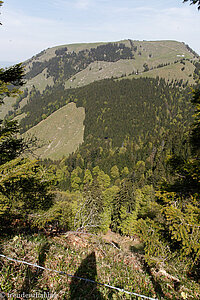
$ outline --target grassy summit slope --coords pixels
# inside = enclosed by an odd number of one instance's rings
[[[193,64],[189,61],[185,61],[181,62],[178,62],[174,64],[161,67],[144,72],[139,73],[136,75],[130,75],[126,77],[130,79],[134,78],[147,77],[156,78],[157,76],[161,78],[165,78],[168,81],[173,81],[177,80],[178,81],[183,80],[183,82],[187,82],[187,80],[189,84],[194,84],[193,74],[195,68]]]
[[[74,53],[74,55],[78,55],[81,53],[83,60],[83,57],[87,58],[94,55],[94,50],[91,55],[91,51],[95,49],[100,49],[106,46],[117,45],[123,44],[127,49],[131,49],[133,57],[127,57],[128,61],[124,57],[112,60],[111,58],[107,59],[107,55],[105,49],[102,50],[105,51],[103,57],[98,55],[98,59],[93,58],[87,62],[85,64],[80,70],[76,67],[76,72],[67,78],[63,75],[61,79],[65,82],[67,88],[81,86],[100,79],[115,77],[119,77],[122,75],[128,75],[133,72],[142,72],[144,69],[144,63],[148,64],[149,69],[153,68],[157,68],[157,66],[167,64],[172,64],[176,61],[179,61],[183,59],[193,59],[194,57],[192,50],[183,43],[172,41],[139,41],[126,40],[113,43],[76,44],[60,46],[48,49],[34,57],[30,61],[27,70],[31,71],[36,63],[46,62],[56,58],[60,61],[61,65],[66,58],[66,53]],[[51,72],[47,75],[51,77]],[[112,51],[111,47],[108,51]],[[182,79],[181,75],[178,79]],[[86,76],[88,79],[84,80]],[[165,76],[164,72],[162,75]]]

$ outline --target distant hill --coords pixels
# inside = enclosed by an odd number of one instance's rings
[[[24,63],[26,83],[23,89],[24,92],[17,100],[12,98],[6,99],[6,105],[2,106],[0,114],[0,118],[5,117],[17,119],[21,124],[24,132],[37,125],[34,129],[31,129],[31,133],[41,136],[41,128],[45,133],[47,140],[51,140],[51,126],[52,118],[59,118],[59,122],[65,123],[63,115],[56,111],[70,102],[79,102],[76,96],[76,89],[87,85],[97,81],[107,79],[120,80],[125,78],[130,79],[144,77],[156,78],[157,77],[164,78],[169,85],[185,87],[189,84],[195,84],[194,77],[195,65],[198,60],[198,54],[193,51],[189,46],[183,43],[174,41],[134,41],[129,39],[121,41],[109,43],[78,44],[64,45],[47,49],[29,59]],[[83,138],[73,141],[73,134],[70,136],[62,131],[64,136],[71,140],[71,145],[70,147],[63,143],[63,150],[58,154],[46,151],[46,157],[56,158],[75,150]],[[82,102],[82,107],[86,109],[86,120],[88,112],[86,95],[85,101]],[[61,131],[54,128],[53,133],[54,136],[60,136]],[[54,113],[54,117],[50,118],[51,113]],[[94,88],[88,86],[88,91]],[[80,126],[81,133],[84,128]],[[95,92],[93,95],[95,102]],[[101,84],[103,90],[104,84]]]
[[[143,73],[147,68],[150,70],[160,68],[166,65],[173,64],[184,59],[188,59],[192,61],[199,56],[188,46],[183,43],[172,41],[156,41],[154,42],[125,40],[114,43],[108,43],[82,44],[68,45],[51,48],[44,51],[30,59],[25,64],[27,74],[26,76],[29,80],[32,79],[32,82],[41,92],[44,88],[40,79],[40,75],[42,72],[46,80],[46,84],[52,85],[53,84],[50,78],[53,79],[54,83],[60,82],[64,83],[66,88],[75,87],[85,85],[94,81],[106,78],[126,76],[132,73]],[[182,78],[177,75],[177,80]],[[192,74],[193,67],[191,71]]]
[[[16,64],[18,62],[14,62],[12,61],[13,62],[8,61],[0,61],[0,68],[6,68]]]
[[[22,88],[28,91],[25,96],[20,98],[15,106],[16,99],[7,101],[7,106],[3,108],[0,117],[4,117],[9,112],[10,116],[14,110],[16,115],[21,113],[20,109],[27,103],[27,99],[31,99],[34,89],[43,94],[46,89],[55,88],[55,86],[62,85],[66,89],[79,87],[95,81],[107,78],[117,78],[129,76],[152,77],[159,76],[168,80],[182,80],[191,84],[193,83],[194,62],[198,60],[198,54],[193,51],[189,46],[183,43],[174,41],[134,41],[129,39],[121,41],[109,43],[75,44],[58,46],[44,50],[30,59],[24,62],[24,66],[26,75],[26,85]],[[183,65],[187,62],[185,67]]]

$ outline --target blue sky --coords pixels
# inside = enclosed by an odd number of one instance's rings
[[[6,61],[17,62],[26,60],[46,48],[58,45],[74,43],[104,41],[115,41],[129,38],[135,40],[174,40],[183,41],[200,54],[200,13],[195,6],[191,6],[187,3],[183,4],[181,0],[41,0],[4,0],[4,4],[1,10],[1,21],[4,25],[0,27],[0,37],[1,41],[0,56],[0,61]]]

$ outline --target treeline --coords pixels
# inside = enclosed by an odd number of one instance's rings
[[[59,81],[59,79],[64,79],[66,80],[87,67],[91,63],[95,61],[100,61],[115,62],[121,59],[133,59],[134,57],[131,48],[127,47],[122,43],[117,44],[113,43],[109,43],[107,44],[98,46],[95,48],[88,49],[77,52],[79,53],[67,51],[67,47],[62,48],[55,51],[56,56],[47,61],[41,62],[39,61],[33,62],[31,69],[25,76],[26,79],[30,79],[40,74],[43,70],[47,68],[47,76],[51,76],[54,78],[54,82]]]
[[[79,108],[81,106],[86,108],[85,131],[85,139],[89,135],[103,139],[112,139],[114,145],[120,146],[125,136],[140,135],[147,127],[150,132],[155,129],[159,133],[160,128],[159,124],[169,127],[181,121],[183,114],[191,115],[189,101],[187,98],[188,90],[180,90],[175,84],[171,86],[162,79],[156,78],[157,79],[141,78],[137,79],[116,81],[109,79],[93,83],[83,87],[75,89],[65,90],[62,85],[58,86],[53,89],[47,87],[46,91],[41,96],[37,90],[32,90],[31,96],[27,105],[22,108],[21,112],[26,113],[26,117],[21,121],[22,130],[25,131],[40,122],[43,118],[48,116],[59,108],[70,102],[75,102]],[[188,122],[187,117],[185,122]]]
[[[180,92],[178,88],[169,86],[163,79],[158,79],[139,78],[141,79],[123,80],[119,81],[105,80],[100,82],[96,82],[77,91],[75,97],[77,98],[76,103],[77,107],[85,107],[86,113],[84,139],[86,140],[88,136],[92,136],[92,139],[111,140],[113,146],[121,146],[125,137],[133,137],[136,139],[140,136],[142,141],[147,140],[147,136],[160,135],[163,127],[163,131],[173,127],[176,123],[181,123],[183,127],[189,120],[182,122],[182,114],[186,114],[188,117],[191,116],[191,111],[185,96],[187,91]]]

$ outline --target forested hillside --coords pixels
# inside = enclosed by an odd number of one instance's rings
[[[60,89],[61,85],[65,90],[86,85],[92,82],[107,78],[142,77],[156,77],[157,75],[170,81],[182,81],[183,84],[194,84],[193,73],[195,68],[194,64],[198,61],[198,55],[186,44],[174,41],[134,41],[129,39],[122,41],[111,43],[79,44],[65,45],[47,49],[34,56],[23,64],[25,71],[26,84],[21,89],[25,92],[17,99],[7,99],[5,106],[0,114],[3,118],[7,114],[12,117],[17,115],[19,120],[25,117],[20,111],[35,94],[39,97],[49,93],[53,93],[55,89]]]
[[[150,60],[157,56],[152,47],[153,42],[134,42],[130,40],[123,43],[98,44],[94,47],[83,46],[75,51],[69,46],[46,50],[27,63],[26,79],[31,81],[38,76],[46,78],[43,83],[43,91],[36,86],[26,85],[20,95],[19,88],[24,82],[22,65],[18,65],[7,70],[0,69],[0,95],[6,104],[6,96],[18,96],[13,109],[0,124],[0,233],[1,237],[0,250],[6,256],[28,260],[41,266],[64,272],[70,271],[76,276],[105,282],[116,287],[159,299],[196,299],[200,298],[199,272],[200,236],[199,231],[200,221],[199,193],[200,189],[199,140],[199,115],[200,95],[199,91],[200,65],[194,52],[183,43],[169,42],[172,53],[168,50],[168,59],[164,45],[162,65],[156,69],[167,67],[166,63],[178,64],[173,61],[180,57],[179,68],[185,68],[185,63],[193,65],[192,87],[186,80],[142,77],[138,76],[139,71],[127,78],[108,78],[77,87],[66,88],[65,82],[89,66],[97,60],[106,63],[115,63],[123,61],[135,61],[146,52]],[[1,264],[0,287],[3,292],[51,292],[57,294],[57,299],[72,299],[87,298],[88,294],[95,299],[128,299],[126,294],[107,290],[102,286],[98,289],[88,283],[83,287],[77,279],[67,280],[58,273],[54,277],[43,271],[35,271],[34,267],[19,266],[8,261]],[[35,131],[37,137],[48,143],[45,149],[34,137],[24,139],[19,133],[30,133]],[[32,159],[38,146],[43,150],[38,161]],[[143,64],[141,72],[148,73],[150,64]],[[45,83],[51,76],[51,86]],[[73,136],[76,142],[69,146]],[[194,61],[183,60],[183,56]],[[67,152],[66,144],[72,150]],[[43,55],[49,54],[48,61]],[[15,119],[19,119],[19,128]]]

